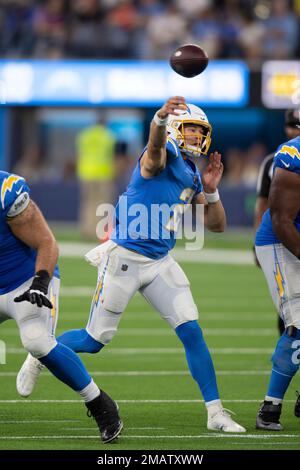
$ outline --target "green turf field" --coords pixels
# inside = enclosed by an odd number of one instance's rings
[[[97,355],[82,355],[83,360],[99,385],[118,401],[124,423],[123,434],[116,443],[104,446],[100,441],[95,423],[86,416],[84,405],[79,401],[77,395],[44,371],[39,381],[38,387],[30,399],[20,399],[15,388],[15,376],[25,356],[13,321],[2,324],[0,338],[6,342],[8,350],[6,365],[0,365],[0,449],[105,449],[109,450],[136,449],[200,450],[207,449],[300,449],[300,420],[294,417],[293,410],[296,389],[300,387],[299,377],[295,378],[286,397],[282,418],[285,431],[274,434],[254,431],[256,412],[266,390],[270,365],[270,356],[277,337],[276,319],[262,273],[253,266],[210,265],[193,263],[184,263],[183,267],[190,278],[195,299],[200,311],[200,320],[215,363],[221,395],[225,406],[235,412],[237,420],[247,428],[247,435],[228,435],[208,432],[206,428],[206,414],[197,386],[187,372],[185,358],[180,342],[169,328],[140,296],[136,296],[123,316],[118,334],[110,345]],[[85,326],[90,304],[89,290],[94,288],[97,271],[78,258],[61,258],[62,288],[58,332]]]

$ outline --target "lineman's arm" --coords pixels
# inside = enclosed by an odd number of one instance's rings
[[[271,180],[271,171],[273,160],[274,155],[272,154],[266,157],[263,161],[260,167],[259,172],[257,183],[257,197],[255,205],[254,216],[254,232],[256,232],[262,220],[263,215],[265,211],[269,208],[268,199],[269,194],[270,190]],[[256,265],[260,268],[260,265],[255,252],[255,248],[253,245],[254,258]]]
[[[257,198],[255,207],[254,218],[254,230],[256,231],[260,224],[264,213],[269,207],[268,202],[268,198],[270,190],[271,182],[271,175],[270,175],[273,163],[273,159],[274,155],[272,154],[265,158],[260,167],[259,174],[257,182]]]
[[[256,201],[255,208],[254,228],[255,232],[256,231],[260,224],[264,213],[268,208],[269,206],[268,202],[268,198],[264,197],[258,196]]]
[[[12,218],[8,218],[7,222],[16,238],[20,239],[22,241],[27,245],[37,250],[37,256],[35,270],[37,272],[41,270],[46,270],[51,278],[58,260],[58,247],[54,236],[50,230],[47,223],[37,205],[31,200],[26,209],[20,214]]]
[[[263,215],[265,211],[269,208],[268,199],[267,197],[258,196],[256,201],[254,213],[254,231],[256,232],[262,220]],[[255,246],[253,246],[253,251],[255,264],[260,268],[260,264],[256,255],[255,248]]]
[[[165,168],[167,155],[166,154],[167,133],[166,128],[166,123],[159,125],[152,120],[150,128],[149,138],[147,145],[147,149],[141,159],[140,165],[141,169],[141,175],[145,178],[150,178],[160,173]],[[185,108],[185,98],[178,96],[176,96],[169,99],[164,105],[156,114],[159,120],[166,120],[170,114],[173,115],[178,116],[179,114],[176,110]]]
[[[53,308],[53,306],[47,297],[49,284],[54,272],[58,257],[58,249],[56,241],[45,220],[41,212],[34,202],[30,201],[27,207],[18,215],[6,220],[11,229],[13,234],[27,245],[33,248],[37,251],[37,255],[35,269],[35,274],[31,286],[24,292],[16,297],[13,301],[18,302],[26,301],[41,307]]]
[[[300,210],[300,175],[296,173],[279,168],[277,168],[271,185],[269,200],[270,210],[273,227],[275,234],[287,249],[297,257],[300,257],[300,235],[294,224],[295,219]]]

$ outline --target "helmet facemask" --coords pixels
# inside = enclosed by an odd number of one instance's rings
[[[202,120],[189,119],[180,119],[180,116],[177,118],[172,117],[171,121],[167,127],[168,135],[172,138],[176,140],[181,151],[186,155],[190,157],[195,157],[206,156],[210,146],[211,142],[211,138],[212,128],[210,124]],[[194,146],[186,142],[186,137],[184,131],[184,127],[189,125],[197,125],[202,127],[203,133],[197,135],[197,142]]]

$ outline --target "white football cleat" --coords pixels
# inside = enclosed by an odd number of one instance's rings
[[[39,360],[35,358],[29,353],[19,372],[18,373],[16,381],[16,387],[19,394],[23,397],[28,397],[32,393],[34,389],[41,371],[44,367]]]
[[[208,430],[221,431],[231,433],[241,433],[246,432],[246,429],[234,421],[231,417],[228,411],[230,411],[223,408],[221,408],[213,414],[208,416],[207,427]]]

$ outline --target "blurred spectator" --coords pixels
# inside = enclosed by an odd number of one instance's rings
[[[1,16],[0,43],[0,49],[3,55],[16,57],[21,56],[26,56],[31,55],[34,43],[34,36],[32,30],[32,19],[34,10],[34,6],[30,0],[16,0],[13,2],[6,2],[1,7]]]
[[[183,17],[179,9],[171,3],[162,14],[156,17],[150,17],[147,26],[146,32],[149,36],[151,46],[149,59],[164,59],[170,56],[173,51],[183,43],[186,42],[187,34],[187,19]]]
[[[132,46],[133,48],[134,35],[138,26],[139,21],[138,12],[132,0],[122,0],[119,4],[107,12],[104,28],[106,40],[106,53],[108,58],[129,58],[133,56]]]
[[[104,52],[105,42],[103,41],[104,31],[102,30],[102,26],[104,18],[104,13],[101,9],[100,4],[97,0],[73,0],[71,3],[71,7],[69,27],[68,55],[85,58],[93,58],[101,56]]]
[[[116,171],[114,158],[115,152],[115,139],[111,132],[100,122],[97,125],[87,128],[80,132],[77,138],[77,151],[78,155],[77,168],[77,173],[80,183],[80,229],[83,236],[88,239],[96,239],[96,227],[99,220],[96,215],[96,211],[99,204],[104,203],[113,203],[114,193],[114,184]]]
[[[66,181],[73,180],[76,174],[76,165],[74,161],[70,160],[65,163],[63,167],[63,171],[62,175],[63,181]]]
[[[154,17],[159,15],[163,12],[165,11],[166,5],[159,0],[140,0],[140,2],[138,2],[138,11],[140,15],[145,17],[148,20],[151,16]]]
[[[48,52],[54,55],[53,50],[55,50],[57,57],[63,56],[66,37],[66,0],[47,0],[45,4],[38,7],[35,11],[33,17],[33,30],[37,38],[34,50],[34,55],[36,56],[43,57],[48,56]]]
[[[243,158],[244,156],[242,151],[236,148],[232,148],[226,153],[225,158],[225,164],[226,162],[225,171],[226,169],[224,176],[223,181],[226,186],[232,187],[240,185],[242,177],[243,172],[244,162]]]
[[[116,172],[116,180],[115,197],[116,200],[120,194],[123,193],[126,187],[129,182],[135,161],[128,156],[128,146],[126,142],[121,141],[116,144],[115,156]]]
[[[296,50],[298,35],[298,21],[296,16],[290,9],[288,0],[273,0],[271,3],[271,15],[264,23],[266,30],[263,45],[263,53],[264,57],[274,59],[285,59],[293,56]]]
[[[186,18],[190,19],[194,18],[194,16],[201,13],[208,8],[212,6],[213,3],[212,0],[175,0],[175,3],[181,12]]]
[[[243,30],[243,19],[241,9],[239,6],[239,0],[227,0],[221,12],[220,24],[221,42],[222,46],[221,55],[228,58],[235,57],[233,58],[240,57],[242,54],[238,40],[239,33]]]
[[[195,16],[194,20],[192,23],[192,30],[193,42],[199,43],[207,53],[210,58],[215,58],[219,56],[222,49],[221,36],[221,26],[218,15],[214,8],[208,7],[203,11],[198,12]]]
[[[13,169],[13,172],[20,175],[30,182],[38,181],[45,175],[45,171],[42,164],[41,153],[39,147],[36,146],[31,148],[27,151],[25,153],[16,164]]]
[[[255,142],[247,149],[243,150],[235,148],[232,148],[228,150],[225,156],[225,165],[224,184],[229,187],[243,186],[249,188],[255,188],[256,186],[260,165],[267,152],[266,146],[263,143]]]
[[[256,188],[257,181],[260,165],[265,156],[267,152],[266,146],[262,143],[256,142],[251,145],[246,152],[244,158],[244,162],[243,169],[241,177],[241,184],[245,187],[252,188]]]
[[[108,13],[107,17],[109,21],[117,27],[125,30],[130,31],[134,29],[137,23],[137,11],[132,0],[122,0],[119,4]]]
[[[263,41],[265,33],[265,26],[263,22],[253,20],[252,14],[246,13],[243,18],[244,23],[242,28],[239,33],[238,40],[244,57],[250,65],[256,68],[260,61],[262,54]]]
[[[299,0],[275,0],[271,2],[262,0],[74,0],[6,0],[0,10],[0,52],[6,57],[36,57],[57,58],[63,56],[74,58],[111,58],[166,59],[175,48],[185,42],[195,42],[201,45],[211,58],[244,58],[257,68],[265,58],[296,58],[300,51],[299,10]]]
[[[132,52],[133,56],[139,59],[147,58],[151,58],[152,49],[151,45],[151,41],[149,35],[145,33],[148,24],[151,17],[153,22],[161,15],[165,12],[166,8],[166,4],[164,4],[159,0],[140,0],[137,7],[138,17],[137,27],[133,36]]]

